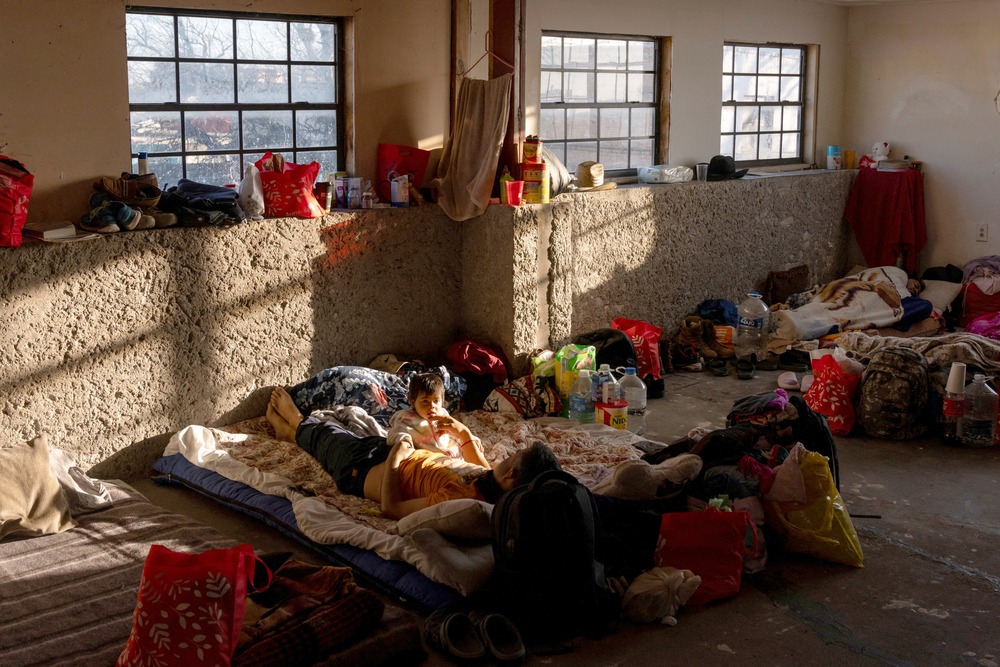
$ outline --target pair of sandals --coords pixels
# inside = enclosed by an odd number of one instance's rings
[[[505,616],[495,613],[479,614],[475,612],[470,614],[439,610],[434,612],[425,620],[423,628],[425,641],[429,645],[444,651],[461,660],[478,660],[489,654],[498,661],[512,661],[519,660],[525,656],[526,650],[522,638],[515,625]]]
[[[811,374],[804,375],[800,381],[794,371],[785,371],[778,376],[777,381],[778,387],[788,391],[800,391],[803,393],[807,392],[815,377]]]

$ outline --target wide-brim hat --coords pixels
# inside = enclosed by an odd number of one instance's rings
[[[400,360],[393,354],[379,354],[367,365],[371,368],[393,374],[397,374],[402,370],[409,365],[409,362]]]
[[[743,177],[748,172],[748,168],[737,171],[734,160],[732,156],[716,155],[710,161],[707,172],[707,181],[718,181],[738,179]]]

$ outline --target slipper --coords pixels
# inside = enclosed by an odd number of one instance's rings
[[[715,375],[721,377],[728,376],[729,372],[726,366],[726,359],[717,358],[708,361],[706,365],[707,369]]]
[[[752,379],[755,375],[755,368],[752,362],[746,359],[737,360],[736,368],[738,378],[746,380]]]
[[[450,653],[455,658],[473,660],[486,656],[486,647],[480,637],[478,629],[467,614],[442,610],[438,610],[431,614],[425,621],[423,627],[424,638],[429,645]]]
[[[801,389],[803,393],[807,392],[810,387],[813,383],[814,379],[814,375],[810,374],[806,374],[802,379],[800,383]]]
[[[800,383],[794,371],[787,371],[780,374],[777,379],[778,387],[788,391],[796,391],[800,389]]]
[[[524,657],[526,650],[522,638],[515,625],[505,616],[495,613],[488,613],[483,615],[472,614],[472,619],[478,631],[482,641],[494,658],[499,661],[509,661],[518,660]]]
[[[786,370],[798,372],[806,372],[810,367],[810,358],[808,353],[800,350],[788,349],[779,356],[778,361],[779,368]]]

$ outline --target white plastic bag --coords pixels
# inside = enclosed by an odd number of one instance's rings
[[[264,206],[263,187],[260,172],[256,165],[250,164],[246,167],[245,175],[238,187],[239,205],[250,219],[259,220],[263,218]]]

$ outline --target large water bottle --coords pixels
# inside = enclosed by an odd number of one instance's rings
[[[764,360],[767,355],[768,340],[769,310],[759,293],[751,291],[738,307],[738,324],[734,341],[734,347],[737,359],[750,359],[753,354],[758,360]]]
[[[596,374],[592,376],[592,394],[594,402],[607,402],[612,399],[620,398],[620,387],[610,368],[609,364],[604,363],[600,365]]]
[[[568,399],[569,405],[569,418],[582,424],[595,423],[595,411],[592,393],[592,382],[589,369],[582,369],[571,387]]]
[[[628,430],[639,435],[645,434],[645,418],[647,391],[645,383],[638,377],[635,367],[625,367],[624,375],[620,382],[621,397],[627,401],[628,421]]]
[[[962,441],[963,446],[970,447],[985,447],[994,445],[998,400],[998,394],[986,384],[986,377],[982,374],[975,374],[972,383],[965,388],[965,408],[961,423]]]

